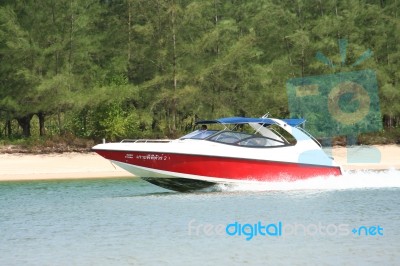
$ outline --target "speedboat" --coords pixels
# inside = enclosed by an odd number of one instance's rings
[[[196,122],[194,131],[177,139],[169,140],[154,140],[148,139],[126,140],[116,143],[105,143],[94,146],[92,150],[132,174],[158,186],[168,189],[183,192],[195,191],[217,185],[233,185],[245,182],[262,182],[286,180],[293,181],[319,176],[342,175],[341,167],[330,157],[325,153],[320,144],[311,134],[304,130],[305,119],[284,119],[270,118],[264,116],[260,118],[232,117],[200,121]]]

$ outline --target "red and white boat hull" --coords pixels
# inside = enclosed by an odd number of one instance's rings
[[[92,149],[105,158],[133,174],[156,185],[166,188],[179,191],[191,191],[217,184],[228,184],[248,182],[260,182],[286,180],[299,180],[317,176],[340,175],[341,169],[332,158],[328,157],[317,143],[301,129],[289,125],[296,125],[298,121],[263,118],[258,119],[233,117],[214,121],[223,124],[247,123],[257,134],[252,134],[238,130],[234,131],[225,129],[217,131],[215,130],[195,131],[179,139],[173,140],[142,140],[130,142],[110,143],[97,145]],[[262,125],[277,125],[296,139],[294,145]]]
[[[202,155],[171,153],[143,152],[127,151],[104,150],[97,149],[96,152],[129,172],[146,180],[161,186],[156,180],[164,179],[164,183],[180,182],[184,179],[191,183],[203,181],[210,185],[222,183],[227,184],[248,181],[261,181],[298,180],[317,176],[334,175],[341,175],[341,170],[339,166],[310,164],[302,163],[242,158],[225,157],[206,155]],[[182,191],[174,186],[174,190]],[[183,187],[183,191],[188,190]]]

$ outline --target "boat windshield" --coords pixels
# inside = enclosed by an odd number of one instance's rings
[[[188,134],[181,137],[180,139],[205,139],[214,134],[218,132],[217,130],[196,130]]]
[[[280,127],[274,128],[275,125],[270,125],[266,127],[257,123],[251,123],[249,124],[244,124],[232,125],[229,129],[227,125],[215,124],[208,125],[208,127],[203,125],[201,128],[181,137],[180,139],[191,139],[206,140],[221,143],[233,145],[252,147],[271,147],[293,145],[297,142],[284,134],[287,131],[279,132]]]
[[[235,145],[241,146],[254,147],[265,147],[280,146],[291,145],[284,141],[271,138],[263,136],[259,134],[250,134],[242,132],[230,131],[224,131],[211,137],[209,140],[217,142]]]
[[[180,138],[183,139],[206,139],[212,141],[221,143],[241,146],[254,147],[266,147],[279,146],[290,145],[286,142],[285,141],[267,137],[263,136],[260,134],[251,134],[243,132],[224,130],[220,131],[216,130],[196,130]]]

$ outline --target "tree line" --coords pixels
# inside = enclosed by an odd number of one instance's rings
[[[196,120],[230,116],[260,116],[268,112],[275,117],[290,117],[285,82],[294,78],[368,69],[372,69],[377,73],[381,118],[386,129],[397,127],[400,122],[400,18],[400,0],[363,0],[355,1],[335,0],[317,1],[295,0],[152,0],[3,0],[0,5],[0,138],[31,137],[33,126],[37,135],[62,135],[68,133],[75,136],[94,139],[105,138],[115,140],[127,137],[174,137],[191,128]],[[338,41],[347,39],[347,62],[354,62],[369,48],[374,54],[360,65],[342,64]],[[316,59],[318,53],[325,55],[338,67],[334,68]]]

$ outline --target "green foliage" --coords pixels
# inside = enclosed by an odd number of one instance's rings
[[[197,0],[153,1],[137,0],[115,1],[42,0],[17,0],[0,2],[0,138],[20,136],[30,129],[35,137],[43,130],[49,135],[61,135],[70,134],[85,138],[117,140],[124,138],[173,137],[191,128],[195,120],[234,115],[260,116],[268,112],[273,116],[289,117],[286,83],[288,79],[370,69],[377,73],[381,112],[387,127],[398,127],[400,119],[400,60],[399,1],[277,1],[273,0],[243,1]],[[347,59],[342,63],[337,39],[348,39]],[[315,58],[317,52],[323,53],[335,64],[336,69],[323,64]],[[369,48],[374,56],[357,66],[350,66]],[[15,119],[32,118],[32,128],[19,129]],[[324,115],[316,105],[317,112],[308,115],[321,120]],[[321,129],[321,124],[307,125],[317,132],[331,129]],[[44,121],[44,130],[38,126],[40,114]],[[350,106],[349,112],[357,106]]]

